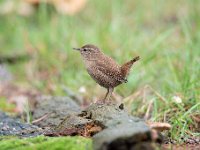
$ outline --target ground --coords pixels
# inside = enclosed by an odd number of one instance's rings
[[[142,58],[133,68],[128,79],[128,83],[115,88],[114,99],[124,102],[130,113],[137,116],[153,121],[167,122],[172,125],[172,129],[164,134],[175,143],[184,143],[189,138],[199,136],[200,112],[200,49],[200,1],[191,0],[167,1],[151,1],[129,0],[125,2],[121,0],[117,1],[99,1],[88,1],[85,8],[79,13],[73,16],[58,15],[53,8],[45,5],[41,5],[33,16],[29,17],[24,17],[13,14],[0,16],[0,57],[28,55],[27,59],[19,61],[15,63],[7,63],[6,66],[12,74],[13,78],[12,82],[19,84],[25,88],[30,87],[39,91],[43,94],[58,95],[66,95],[63,87],[69,87],[73,91],[80,94],[88,103],[92,100],[96,100],[103,97],[106,91],[95,83],[87,73],[79,54],[71,48],[78,47],[89,43],[97,45],[107,54],[115,59],[118,63],[122,64],[137,55]],[[6,99],[2,95],[0,99]]]

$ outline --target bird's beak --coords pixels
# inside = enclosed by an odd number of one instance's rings
[[[74,48],[72,49],[80,51],[82,49],[80,48]]]

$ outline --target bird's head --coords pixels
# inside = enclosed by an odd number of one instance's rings
[[[88,45],[85,45],[80,48],[73,48],[74,50],[78,50],[81,54],[83,58],[87,60],[91,60],[96,59],[97,55],[101,53],[100,49],[94,45],[90,44],[86,44]]]

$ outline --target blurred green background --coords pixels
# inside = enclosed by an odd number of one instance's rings
[[[88,0],[83,9],[73,15],[65,15],[58,13],[52,5],[44,3],[39,4],[32,15],[25,17],[15,13],[4,14],[0,16],[0,56],[31,55],[31,58],[24,62],[7,65],[13,74],[16,82],[22,84],[26,84],[39,90],[44,94],[59,95],[67,95],[63,90],[63,85],[78,93],[81,87],[87,90],[85,93],[80,93],[86,100],[90,101],[96,98],[103,97],[106,91],[98,86],[90,77],[87,73],[79,53],[71,49],[74,47],[79,47],[89,43],[96,45],[120,64],[122,64],[137,55],[142,58],[133,68],[128,79],[129,83],[121,85],[115,89],[115,95],[129,102],[128,106],[133,115],[144,117],[150,104],[153,103],[152,110],[148,119],[155,121],[165,121],[172,124],[172,130],[167,134],[174,139],[182,141],[182,137],[199,135],[198,124],[192,117],[200,114],[200,12],[200,1],[196,0],[135,0],[113,0],[109,1],[105,0]],[[180,97],[182,101],[180,104],[172,100],[174,96]],[[5,1],[1,0],[2,5]]]

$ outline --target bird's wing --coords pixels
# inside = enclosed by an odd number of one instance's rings
[[[121,72],[120,67],[112,58],[108,57],[107,56],[105,60],[105,58],[102,60],[97,61],[96,63],[97,63],[95,67],[104,74],[120,82],[127,82],[127,80],[122,76]]]

